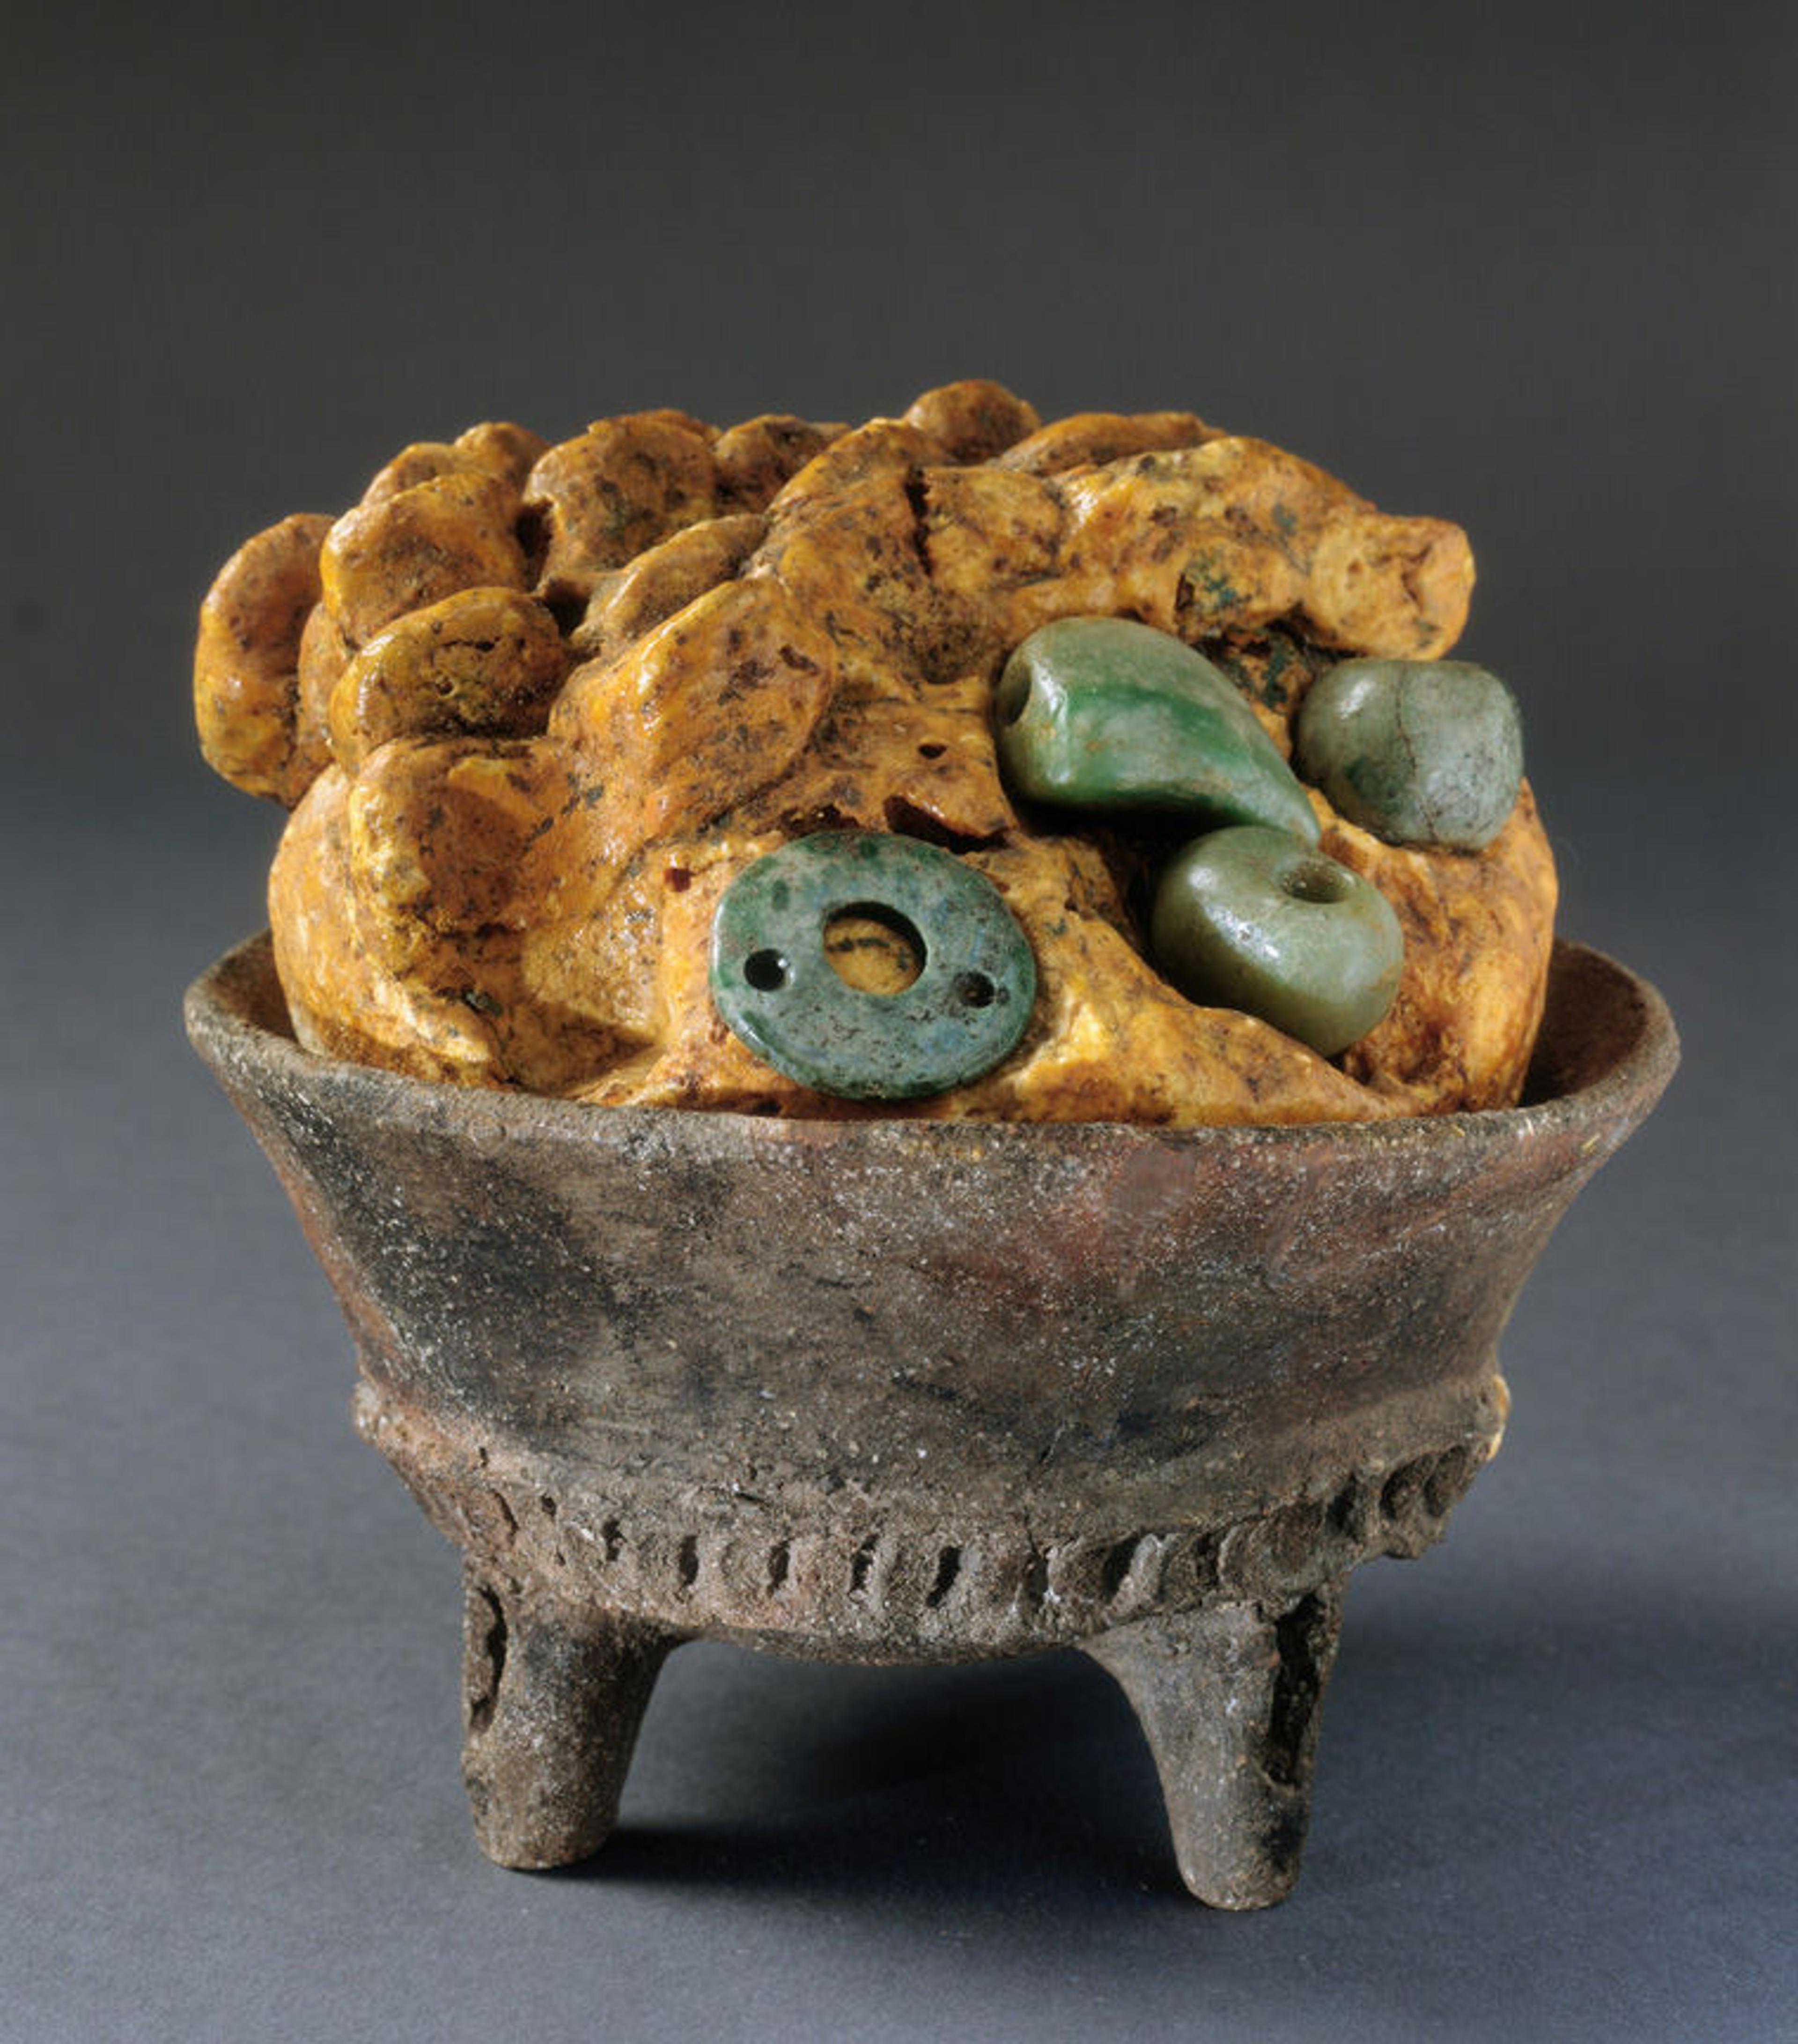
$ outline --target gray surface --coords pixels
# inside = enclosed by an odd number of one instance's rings
[[[1620,40],[1568,10],[1318,10],[1316,22],[1145,6],[790,13],[690,9],[660,29],[605,13],[436,8],[405,28],[325,9],[298,20],[35,4],[13,10],[0,96],[9,444],[0,552],[9,999],[0,1009],[0,1540],[11,1605],[0,1639],[0,2035],[79,2039],[814,2037],[1755,2040],[1796,2037],[1793,1183],[1788,1020],[1797,1008],[1785,769],[1797,726],[1788,640],[1794,468],[1789,10],[1632,9]],[[498,413],[557,433],[637,403],[860,417],[955,373],[997,373],[1041,405],[1186,404],[1331,466],[1386,507],[1461,518],[1483,564],[1469,651],[1512,681],[1566,883],[1564,927],[1655,978],[1683,1025],[1688,1062],[1659,1114],[1589,1191],[1558,1237],[1508,1335],[1513,1429],[1435,1555],[1357,1581],[1324,1730],[1312,1850],[1296,1899],[1259,1919],[1208,1915],[1178,1893],[1147,1754],[1107,1678],[1072,1658],[957,1671],[847,1672],[685,1649],[658,1690],[615,1842],[586,1874],[509,1876],[475,1854],[455,1777],[456,1564],[347,1423],[348,1339],[268,1172],[178,1037],[182,983],[254,924],[275,820],[194,763],[183,693],[194,605],[230,547],[285,510],[340,505],[394,448]]]

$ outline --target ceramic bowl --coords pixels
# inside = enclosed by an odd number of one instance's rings
[[[1507,1405],[1496,1344],[1525,1277],[1574,1194],[1649,1112],[1677,1062],[1673,1027],[1653,989],[1595,951],[1561,943],[1525,1104],[1509,1111],[1298,1128],[946,1123],[902,1117],[824,1122],[582,1104],[417,1081],[309,1054],[293,1040],[264,936],[232,951],[190,990],[190,1033],[273,1162],[344,1308],[361,1362],[355,1418],[467,1558],[464,1769],[482,1846],[506,1865],[549,1866],[591,1854],[609,1831],[640,1716],[665,1654],[700,1636],[840,1661],[939,1662],[1078,1646],[1120,1680],[1155,1753],[1183,1879],[1203,1900],[1233,1908],[1277,1900],[1297,1877],[1317,1727],[1348,1572],[1373,1555],[1420,1552],[1499,1441]]]

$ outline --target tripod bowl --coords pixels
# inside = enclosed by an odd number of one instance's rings
[[[1496,1343],[1524,1279],[1572,1197],[1653,1108],[1678,1058],[1673,1024],[1654,989],[1595,951],[1560,943],[1526,1103],[1516,1109],[1375,1124],[1190,1129],[874,1120],[816,1122],[582,1104],[421,1082],[310,1055],[293,1041],[264,936],[232,951],[190,989],[190,1034],[273,1162],[343,1304],[360,1356],[356,1420],[467,1558],[464,1769],[482,1846],[506,1865],[544,1866],[586,1857],[609,1831],[640,1716],[665,1654],[696,1636],[841,1661],[951,1661],[1076,1645],[1118,1677],[1154,1749],[1186,1885],[1207,1901],[1240,1908],[1278,1900],[1297,1878],[1320,1710],[1349,1570],[1373,1555],[1421,1552],[1499,1440],[1507,1403]]]

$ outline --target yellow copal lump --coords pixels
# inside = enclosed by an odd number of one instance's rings
[[[202,749],[226,778],[292,809],[270,878],[274,954],[297,1035],[306,1047],[427,1078],[626,1103],[806,1115],[1205,1124],[1361,1120],[1509,1104],[1519,1093],[1543,1001],[1557,885],[1529,788],[1496,840],[1477,855],[1389,846],[1347,823],[1314,790],[1325,851],[1373,880],[1400,914],[1407,956],[1397,1001],[1374,1030],[1331,1062],[1250,1016],[1192,1005],[1145,959],[1135,912],[1139,856],[1105,831],[1050,833],[1015,810],[998,777],[987,705],[1004,660],[1038,626],[1071,615],[1127,615],[1199,645],[1234,678],[1281,750],[1307,688],[1342,655],[1440,656],[1462,628],[1473,574],[1465,536],[1441,520],[1385,516],[1323,471],[1265,442],[1222,434],[1189,413],[1085,413],[1048,423],[997,383],[970,380],[924,394],[904,415],[850,428],[770,414],[722,431],[671,409],[605,419],[557,447],[507,423],[403,449],[341,517],[293,517],[251,540],[224,567],[202,609],[194,685]],[[1020,1044],[980,1080],[930,1099],[884,1108],[812,1093],[763,1064],[720,1021],[707,989],[711,917],[735,875],[793,836],[845,826],[911,833],[949,847],[1000,888],[1036,953],[1039,997]]]

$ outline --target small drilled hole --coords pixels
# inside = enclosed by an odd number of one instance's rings
[[[700,1568],[697,1536],[690,1535],[683,1539],[680,1546],[678,1562],[678,1579],[683,1589],[691,1589],[697,1581]]]
[[[1016,724],[1024,717],[1033,693],[1034,678],[1028,668],[1020,665],[1008,668],[1002,675],[995,700],[995,710],[1001,724],[1009,726]]]
[[[1350,875],[1344,870],[1321,859],[1303,860],[1287,870],[1281,877],[1280,886],[1288,898],[1313,904],[1331,905],[1346,899],[1353,884]]]
[[[881,902],[856,902],[832,913],[823,930],[824,955],[840,979],[859,991],[877,994],[897,993],[914,983],[922,971],[925,957],[924,941],[914,924],[897,910]]]
[[[943,743],[932,742],[926,742],[919,745],[917,748],[919,756],[927,760],[935,760],[944,755],[947,748]]]
[[[776,1544],[769,1553],[767,1573],[767,1587],[770,1595],[779,1595],[786,1587],[790,1574],[790,1549],[785,1541]]]
[[[991,1005],[996,997],[997,990],[993,981],[983,973],[970,970],[959,975],[955,984],[955,993],[963,1005],[975,1009],[983,1009]]]
[[[765,993],[776,992],[786,986],[790,976],[789,962],[779,951],[766,948],[751,954],[744,962],[743,978],[754,989]]]

